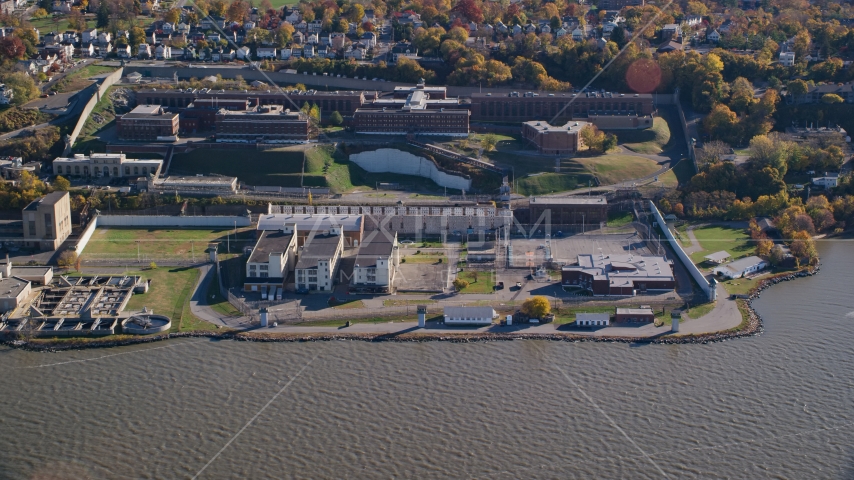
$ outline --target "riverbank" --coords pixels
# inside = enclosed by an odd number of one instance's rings
[[[597,336],[563,331],[530,333],[522,331],[494,332],[466,332],[430,331],[430,329],[410,328],[402,325],[400,330],[392,332],[363,332],[355,333],[338,331],[334,332],[267,332],[258,330],[242,331],[230,331],[182,332],[131,338],[94,340],[88,339],[79,341],[67,340],[60,341],[40,340],[29,341],[19,340],[4,340],[3,345],[32,351],[49,352],[95,348],[108,348],[150,343],[182,338],[208,338],[214,340],[227,340],[257,342],[308,342],[331,341],[398,342],[432,342],[437,341],[457,343],[486,342],[524,340],[540,340],[574,342],[601,342],[643,344],[707,344],[751,336],[761,333],[763,321],[752,305],[753,300],[758,299],[763,291],[778,283],[817,274],[819,266],[793,273],[786,273],[764,279],[751,290],[745,299],[737,300],[744,321],[735,328],[718,332],[698,334],[673,334],[668,330],[657,335],[649,336],[616,335],[612,336]]]

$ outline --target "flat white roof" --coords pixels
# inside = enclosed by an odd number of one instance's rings
[[[606,321],[610,320],[610,313],[576,313],[576,321],[583,320],[602,321]]]
[[[725,265],[723,267],[739,273],[742,272],[748,268],[755,266],[761,263],[768,263],[761,258],[757,256],[751,256],[749,257],[743,258],[732,262]]]
[[[725,251],[720,251],[708,255],[704,257],[707,260],[719,263],[731,257],[729,253]]]
[[[269,214],[260,216],[256,229],[259,230],[280,230],[286,225],[296,225],[299,232],[307,232],[321,230],[327,230],[333,226],[341,226],[345,232],[350,231],[358,231],[361,229],[362,219],[362,215],[303,214],[294,213],[296,214]]]
[[[595,196],[591,197],[585,196],[569,196],[565,197],[533,197],[529,200],[531,204],[541,204],[545,205],[556,204],[563,204],[567,205],[576,204],[607,204],[606,198],[602,196]]]

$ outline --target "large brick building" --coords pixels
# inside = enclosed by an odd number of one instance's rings
[[[577,264],[564,266],[561,273],[563,286],[584,288],[596,295],[613,295],[628,296],[649,291],[668,291],[676,288],[672,262],[661,256],[644,256],[629,254],[579,254],[577,258]]]
[[[179,108],[184,108],[201,100],[216,99],[221,100],[248,100],[251,106],[264,105],[280,105],[288,109],[300,109],[306,104],[317,104],[323,117],[337,111],[342,115],[351,115],[366,102],[376,98],[376,92],[346,91],[335,91],[325,92],[313,90],[303,91],[290,91],[286,90],[284,95],[278,89],[266,91],[226,90],[196,89],[170,90],[147,89],[138,91],[136,97],[139,104],[153,104]]]
[[[431,99],[432,88],[426,89],[423,83],[419,83],[407,96],[405,100],[378,100],[368,108],[360,108],[354,113],[351,124],[355,132],[371,134],[410,134],[463,136],[469,134],[469,121],[470,113],[467,109],[459,108],[458,100],[446,98],[442,89],[439,99]]]
[[[471,99],[472,121],[522,122],[531,120],[566,121],[596,116],[651,116],[655,110],[652,94],[645,94],[598,92],[580,93],[513,92],[509,93],[473,93]]]
[[[195,132],[201,130],[209,130],[214,128],[217,113],[222,109],[233,111],[245,111],[249,109],[249,99],[229,99],[207,98],[205,99],[198,99],[181,112],[180,117],[180,130],[183,132]]]
[[[581,129],[589,123],[572,121],[562,126],[553,126],[543,121],[529,121],[523,123],[522,130],[522,136],[527,140],[537,147],[538,151],[545,154],[575,154],[583,144],[580,134]]]
[[[310,136],[310,123],[306,114],[297,111],[293,112],[278,105],[268,105],[258,107],[245,111],[231,111],[224,109],[219,110],[216,115],[216,141],[221,142],[249,142],[262,141],[266,143],[308,143]]]
[[[179,114],[166,112],[160,105],[139,105],[130,112],[116,119],[118,137],[123,140],[143,140],[147,141],[156,140],[160,137],[172,137],[177,135],[179,131]]]
[[[529,210],[531,223],[535,223],[545,214],[544,221],[550,221],[552,225],[581,225],[594,226],[607,221],[608,215],[607,200],[603,197],[570,196],[572,197],[531,197]]]

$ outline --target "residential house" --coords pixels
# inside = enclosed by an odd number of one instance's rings
[[[108,44],[111,42],[112,38],[111,34],[108,32],[102,32],[98,34],[97,41],[100,44]]]
[[[283,19],[293,25],[299,24],[302,18],[300,13],[298,9],[294,8],[288,13],[286,15]]]
[[[316,52],[316,56],[320,58],[335,58],[336,55],[334,50],[330,49],[328,46],[324,45],[317,48]]]
[[[572,35],[573,42],[574,41],[579,42],[583,40],[585,35],[583,29],[579,27],[573,30],[571,35]]]
[[[702,22],[702,17],[698,15],[687,15],[683,20],[683,24],[689,27],[694,27],[699,26]]]
[[[307,33],[311,34],[314,33],[316,34],[321,32],[322,30],[322,20],[317,19],[310,22],[307,25]]]
[[[331,33],[329,36],[329,44],[335,51],[340,50],[344,48],[345,39],[345,35],[342,33]],[[370,31],[366,33],[371,33]]]
[[[12,89],[5,86],[5,84],[0,84],[0,104],[7,105],[11,104],[14,97],[14,93]]]
[[[242,46],[236,50],[236,58],[242,60],[250,60],[251,56],[251,52],[248,46]]]
[[[82,43],[79,50],[80,56],[85,57],[91,57],[95,56],[95,46],[91,43]]]
[[[780,64],[787,67],[791,67],[795,65],[795,60],[796,56],[794,52],[781,52],[779,56],[779,60]]]
[[[123,45],[118,45],[116,46],[116,50],[118,58],[127,59],[131,57],[131,49],[130,45],[125,44]]]
[[[367,55],[367,51],[362,47],[358,44],[354,44],[347,48],[344,53],[344,59],[364,60]]]
[[[257,48],[256,52],[256,56],[260,59],[275,59],[277,56],[277,48],[270,46],[262,46]]]
[[[834,188],[838,186],[839,178],[839,173],[828,173],[826,172],[824,176],[812,178],[812,184],[816,186],[821,188],[828,189]]]
[[[500,21],[496,22],[495,28],[498,32],[507,34],[506,33],[508,32],[508,28],[503,22],[499,20]]]
[[[610,34],[614,29],[618,27],[618,24],[614,22],[610,21],[609,21],[602,24],[602,29],[603,33]]]
[[[225,19],[221,17],[213,16],[209,15],[199,20],[199,28],[202,30],[210,30],[225,27]]]
[[[91,43],[96,41],[98,37],[98,30],[94,28],[84,30],[81,34],[81,43]]]
[[[172,57],[172,49],[170,46],[158,45],[155,49],[155,58],[159,60],[170,60]]]
[[[152,52],[150,47],[147,43],[143,43],[138,45],[137,54],[138,59],[148,59],[152,57]]]
[[[305,58],[314,58],[315,56],[315,49],[313,45],[307,45],[303,48],[302,52],[302,56]]]
[[[682,44],[673,40],[669,40],[661,45],[656,51],[659,53],[667,53],[675,51],[680,51],[684,48]]]
[[[360,38],[360,42],[362,43],[369,49],[375,48],[377,44],[377,35],[373,32],[365,32]]]
[[[662,30],[661,33],[662,40],[666,41],[672,39],[674,40],[682,36],[681,27],[679,24],[666,24]]]
[[[304,49],[305,48],[293,47],[292,46],[290,56],[291,54],[291,58],[299,58],[303,57]]]
[[[396,63],[398,59],[402,56],[408,57],[413,59],[418,58],[418,49],[408,42],[399,42],[393,47],[391,51],[392,57],[390,63]]]
[[[280,59],[283,60],[289,60],[291,57],[292,53],[292,49],[288,47],[287,47],[280,49]]]
[[[522,33],[523,29],[520,25],[517,24],[512,27],[511,31],[514,36]]]
[[[192,45],[187,45],[184,49],[182,57],[185,60],[194,60],[196,57],[196,50],[194,46]]]
[[[310,292],[317,291],[331,292],[337,280],[337,274],[340,264],[340,260],[343,253],[343,229],[339,226],[332,226],[327,234],[312,232],[305,240],[304,245],[299,248],[298,259],[295,269],[295,285],[297,290]]]
[[[307,38],[307,42],[308,44],[317,45],[320,43],[320,39],[318,34],[314,33],[315,34],[309,34]]]
[[[361,21],[363,23],[369,22],[373,24],[376,21],[375,12],[373,9],[366,9],[362,18]]]
[[[305,42],[305,35],[301,32],[297,31],[292,34],[292,39],[294,43],[300,44],[304,44]]]
[[[568,33],[566,29],[562,27],[557,30],[556,30],[555,34],[556,38],[561,38],[567,35]]]
[[[720,42],[721,38],[721,37],[720,33],[716,30],[712,30],[712,32],[708,33],[706,37],[709,42],[714,43],[716,44]]]

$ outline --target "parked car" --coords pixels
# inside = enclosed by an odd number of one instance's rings
[[[522,288],[522,282],[516,282],[516,287],[518,288]]]
[[[300,288],[296,290],[296,293],[301,294],[308,294],[309,292],[307,288]]]
[[[497,282],[499,283],[495,285],[495,289],[497,290],[501,290],[505,288],[504,282]]]

